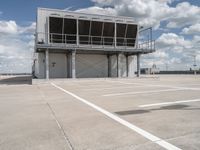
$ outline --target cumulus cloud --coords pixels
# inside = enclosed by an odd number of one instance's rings
[[[0,21],[0,33],[3,34],[16,34],[18,29],[16,22],[11,20],[12,21]]]
[[[143,65],[146,67],[152,67],[152,63],[157,65],[161,70],[166,70],[166,65],[169,70],[188,70],[193,67],[193,59],[194,55],[196,56],[197,60],[197,64],[200,63],[200,54],[199,50],[200,46],[200,36],[195,36],[191,39],[190,40],[186,39],[182,36],[174,33],[163,33],[157,40],[156,44],[157,50],[155,53],[146,55],[143,60]]]
[[[174,11],[173,16],[170,17],[169,22],[167,25],[168,28],[178,28],[183,27],[187,25],[190,25],[195,24],[200,22],[200,7],[189,4],[191,3],[185,2],[184,2],[177,4],[178,5],[174,8],[171,8],[175,10]]]
[[[163,20],[168,18],[172,15],[173,11],[169,6],[168,3],[170,3],[173,1],[169,0],[150,0],[152,1],[146,0],[92,0],[95,4],[96,6],[89,7],[89,8],[82,9],[80,10],[89,13],[98,13],[98,12],[109,15],[114,15],[129,16],[134,18],[136,22],[144,26],[153,26],[156,28],[158,28],[160,24],[160,20]]]
[[[183,36],[180,36],[174,33],[163,33],[157,40],[157,46],[160,48],[173,48],[175,50],[182,49],[180,50],[187,48],[191,48],[192,43],[190,42],[192,41],[186,40],[185,39]]]
[[[95,3],[95,6],[89,7],[90,8],[81,9],[81,11],[89,13],[94,13],[112,15],[119,15],[133,17],[137,23],[138,23],[143,26],[153,26],[157,30],[160,26],[161,21],[167,21],[167,27],[170,28],[178,28],[183,27],[187,25],[191,25],[199,22],[200,18],[200,7],[189,4],[191,3],[186,2],[178,3],[176,7],[172,7],[170,4],[175,0],[90,0]]]
[[[12,72],[16,73],[25,72],[31,72],[32,57],[33,55],[34,38],[33,34],[35,29],[35,23],[30,23],[30,25],[26,26],[20,26],[14,21],[0,21],[0,73],[3,72],[11,73]]]
[[[85,8],[81,9],[75,11],[79,12],[88,13],[94,14],[98,14],[99,16],[99,14],[104,15],[116,15],[117,14],[115,10],[111,8],[103,8],[96,6],[94,6],[92,7],[87,8],[83,9]]]
[[[192,25],[187,28],[184,28],[182,32],[184,34],[198,35],[200,35],[200,23],[198,23],[193,25]]]

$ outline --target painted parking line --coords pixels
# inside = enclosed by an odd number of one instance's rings
[[[177,147],[154,135],[134,125],[123,119],[122,119],[116,115],[115,115],[100,107],[90,102],[85,99],[82,98],[71,92],[64,89],[53,83],[51,83],[51,85],[60,90],[70,95],[78,100],[91,107],[105,115],[110,118],[114,120],[122,125],[123,125],[136,132],[142,136],[148,139],[154,143],[159,145],[164,148],[168,150],[181,150],[181,149]]]
[[[163,90],[152,90],[146,91],[132,92],[128,92],[118,93],[114,93],[102,95],[103,96],[109,97],[110,96],[115,96],[130,95],[142,94],[155,93],[166,92],[173,91],[177,91],[186,90],[184,89],[167,89]]]
[[[200,101],[200,99],[194,99],[192,100],[183,100],[179,101],[169,102],[158,103],[150,104],[140,105],[137,107],[143,107],[141,108],[148,107],[157,106],[170,105],[184,103],[198,102]]]
[[[104,87],[94,88],[88,88],[82,89],[85,91],[90,91],[103,90],[109,90],[118,89],[122,89],[122,87],[118,86],[116,87],[110,87],[102,88]],[[140,87],[144,87],[142,85],[139,85],[135,86],[126,86],[128,87],[124,86],[123,85],[123,89],[126,89]]]
[[[196,91],[200,90],[200,88],[195,88],[182,86],[178,86],[166,85],[152,84],[138,83],[127,82],[117,81],[109,81],[107,82],[118,83],[129,85],[137,85],[154,87],[158,87],[171,88],[179,89],[192,90],[198,90]]]

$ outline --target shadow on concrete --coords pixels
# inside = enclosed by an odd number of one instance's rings
[[[187,105],[183,105],[179,104],[180,105],[176,105],[164,106],[159,108],[153,109],[143,109],[131,110],[123,111],[115,112],[116,114],[121,115],[131,115],[140,114],[149,113],[153,111],[168,110],[200,110],[200,108],[188,108],[191,106]]]
[[[3,78],[1,79],[0,77],[0,86],[1,84],[12,85],[27,84],[32,84],[32,76],[26,76],[28,75],[24,76],[19,76],[9,77],[9,76],[5,78]]]

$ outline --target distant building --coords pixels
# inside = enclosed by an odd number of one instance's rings
[[[138,77],[140,73],[140,55],[153,52],[155,51],[155,44],[153,40],[149,39],[146,41],[140,41],[139,36],[142,31],[141,27],[135,23],[134,19],[129,17],[121,17],[109,16],[95,15],[73,12],[43,8],[38,8],[37,13],[37,21],[35,45],[35,56],[33,68],[33,73],[36,78],[70,78],[93,77],[133,77],[136,69],[138,70]],[[152,31],[150,27],[149,29],[142,29],[147,30]]]
[[[144,74],[156,74],[160,73],[159,67],[158,69],[154,63],[152,66],[152,68],[141,68],[141,73]]]

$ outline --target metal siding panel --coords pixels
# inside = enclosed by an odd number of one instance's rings
[[[98,77],[107,77],[108,75],[108,66],[107,55],[91,55],[81,54],[77,54],[76,57],[76,74],[77,78],[81,78]]]

